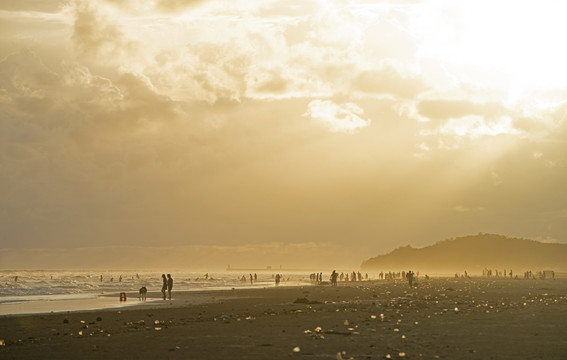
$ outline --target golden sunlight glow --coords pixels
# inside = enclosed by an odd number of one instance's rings
[[[234,249],[258,249],[255,266],[275,264],[282,259],[280,243],[305,253],[296,259],[310,259],[316,243],[319,265],[336,260],[336,253],[344,253],[345,264],[366,256],[369,248],[392,249],[401,243],[418,245],[467,233],[490,232],[532,237],[567,239],[565,216],[567,169],[567,22],[567,1],[348,0],[261,1],[159,0],[20,0],[0,2],[0,218],[1,240],[25,248],[62,248],[171,246],[201,249],[192,257],[193,264],[225,266]],[[217,251],[219,257],[201,255]]]
[[[447,8],[442,13],[434,13],[431,8],[425,14],[427,20],[421,20],[420,25],[425,26],[424,41],[420,50],[422,56],[431,57],[443,62],[452,71],[459,69],[472,80],[482,71],[485,75],[484,82],[494,75],[502,82],[495,84],[501,88],[523,93],[540,89],[549,90],[564,86],[567,80],[567,72],[562,71],[567,60],[567,48],[561,44],[567,43],[567,35],[564,15],[567,10],[567,4],[559,1],[545,1],[541,2],[525,1],[476,1],[474,2],[447,2]]]

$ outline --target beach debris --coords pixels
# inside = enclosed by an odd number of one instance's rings
[[[79,331],[78,334],[80,336],[84,335],[83,334],[83,331]]]
[[[401,357],[405,357],[406,355],[406,353],[404,352],[399,352],[398,356]]]
[[[157,327],[153,328],[157,331],[159,331],[163,329],[160,327]]]
[[[304,334],[309,335],[317,339],[325,339],[325,337],[323,334],[323,329],[319,326],[317,326],[313,331],[309,329],[304,331]]]
[[[0,339],[0,346],[5,346],[6,344],[5,345],[5,340],[4,339]]]
[[[299,353],[301,350],[299,346],[295,346],[297,347],[294,347],[292,351],[296,353]]]
[[[344,324],[345,326],[349,326],[349,321],[348,320],[344,320]]]
[[[180,350],[180,347],[178,346],[173,347],[175,348],[170,348],[167,350],[171,351],[175,351]]]
[[[459,308],[457,307],[455,307],[454,310],[455,313],[458,313],[459,312]]]
[[[355,358],[351,357],[346,358],[342,356],[347,354],[346,353],[344,350],[342,353],[340,352],[337,353],[337,355],[336,359],[339,360],[351,360]]]
[[[389,354],[387,354],[383,357],[386,359],[392,359],[391,355]]]
[[[370,317],[371,319],[375,319],[378,317],[375,315],[371,315]]]

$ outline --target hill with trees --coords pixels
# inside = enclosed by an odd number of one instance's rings
[[[365,271],[399,271],[412,269],[424,273],[451,273],[468,271],[475,274],[482,273],[484,268],[500,270],[511,269],[520,276],[527,270],[538,271],[542,270],[567,271],[567,244],[549,243],[543,243],[537,241],[492,234],[480,234],[441,241],[431,246],[420,248],[415,248],[408,246],[398,248],[387,254],[377,256],[364,261],[361,265],[361,269]]]

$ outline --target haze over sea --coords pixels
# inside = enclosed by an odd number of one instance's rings
[[[44,299],[48,296],[72,297],[90,295],[96,296],[113,294],[113,293],[138,291],[140,287],[146,286],[149,291],[160,291],[162,283],[160,272],[114,271],[49,271],[45,270],[23,271],[4,270],[0,272],[0,304],[12,301],[26,301],[38,298]],[[250,287],[249,274],[244,271],[208,273],[208,280],[205,276],[206,272],[172,272],[175,291],[229,289],[235,287]],[[252,284],[255,286],[266,286],[274,284],[272,275],[279,271],[274,270],[270,272],[256,272],[259,279]],[[296,284],[300,282],[309,282],[309,274],[300,272],[287,272],[285,279]],[[241,280],[242,275],[246,275],[246,281]],[[17,283],[14,279],[18,276]]]
[[[35,270],[31,271],[21,270],[2,270],[0,274],[0,315],[14,313],[12,304],[24,304],[32,312],[42,312],[43,307],[33,303],[75,300],[90,300],[81,302],[86,306],[77,305],[68,310],[75,310],[102,307],[107,307],[116,303],[120,292],[133,293],[138,293],[140,287],[145,286],[149,292],[159,292],[161,288],[161,273],[157,272],[122,271],[69,271]],[[174,279],[174,293],[181,291],[220,290],[236,288],[259,287],[273,286],[272,275],[279,271],[275,270],[268,272],[255,272],[258,276],[257,280],[251,285],[248,272],[243,271],[208,272],[208,280],[205,276],[206,272],[171,272]],[[292,272],[286,271],[282,285],[309,284],[309,275],[305,272]],[[112,296],[112,302],[98,301],[98,306],[92,301],[103,296]],[[242,275],[246,276],[246,281],[241,281]]]

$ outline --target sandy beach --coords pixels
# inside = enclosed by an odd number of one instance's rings
[[[0,358],[7,359],[309,359],[567,359],[567,279],[545,280],[474,279],[438,279],[422,280],[418,288],[410,288],[406,282],[373,281],[352,283],[339,283],[338,288],[327,285],[189,292],[175,292],[171,301],[152,301],[145,304],[119,308],[47,314],[1,316],[0,321]],[[147,298],[158,299],[159,293],[151,290]],[[136,294],[128,294],[130,302],[137,302]]]

